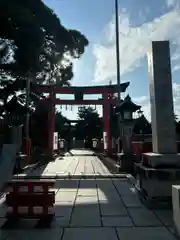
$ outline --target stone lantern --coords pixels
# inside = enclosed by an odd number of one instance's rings
[[[64,124],[64,128],[66,132],[66,133],[65,148],[68,153],[70,149],[71,141],[70,136],[71,126],[70,122],[65,122]]]
[[[93,138],[92,141],[92,146],[94,150],[97,150],[98,146],[98,139],[97,138]]]
[[[141,106],[137,105],[134,103],[132,101],[129,95],[127,95],[122,103],[118,106],[117,106],[115,110],[119,117],[122,128],[121,127],[122,141],[122,152],[120,153],[118,153],[118,158],[120,162],[120,168],[124,171],[128,172],[132,172],[133,170],[133,155],[131,145],[131,141],[132,133],[134,125],[133,113],[141,109]]]

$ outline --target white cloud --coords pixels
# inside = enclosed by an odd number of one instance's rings
[[[172,71],[176,71],[180,70],[180,65],[175,65],[172,69],[174,70]]]
[[[147,102],[148,97],[146,96],[142,96],[138,97],[134,97],[133,100],[135,102],[143,104]]]
[[[175,113],[178,117],[180,120],[180,84],[176,83],[173,83],[173,89],[174,103],[174,109]]]
[[[175,0],[166,0],[166,3],[167,7],[170,7],[174,5]]]
[[[144,114],[148,120],[149,121],[151,121],[150,105],[150,104],[148,96],[140,96],[138,97],[133,97],[132,101],[136,103],[137,104],[142,106],[142,110],[144,113]]]
[[[179,6],[179,2],[180,4],[179,0],[166,0],[166,6],[169,7],[175,7]]]
[[[180,58],[180,53],[177,53],[173,55],[171,59],[173,61],[179,60]]]
[[[131,71],[135,68],[139,66],[141,59],[145,57],[149,49],[150,42],[154,40],[170,40],[174,45],[175,51],[174,49],[172,53],[173,63],[175,67],[180,54],[180,13],[177,7],[173,9],[173,10],[155,19],[151,22],[144,23],[137,27],[132,26],[130,18],[127,13],[122,12],[119,18],[120,28],[119,38],[120,36],[120,61],[121,75]],[[93,53],[96,59],[95,81],[100,82],[104,82],[110,79],[114,79],[116,75],[116,57],[115,34],[115,23],[113,19],[105,28],[103,32],[103,39],[107,39],[107,42],[94,45]]]

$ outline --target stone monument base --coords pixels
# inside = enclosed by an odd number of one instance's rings
[[[144,198],[148,200],[156,200],[160,199],[167,200],[171,200],[172,194],[172,185],[180,185],[180,168],[154,168],[146,166],[142,163],[135,163],[135,169],[137,178],[139,182],[139,185],[140,191]]]
[[[123,153],[119,153],[117,154],[118,162],[120,166],[120,170],[121,172],[132,173],[134,172],[134,164],[135,154],[131,153],[127,154],[125,154],[122,152]]]
[[[176,169],[176,167],[180,167],[180,155],[179,153],[173,154],[162,154],[156,153],[150,152],[152,153],[144,153],[143,156],[142,160],[144,164],[144,165],[154,167],[154,168],[162,166],[164,167],[167,166],[167,167],[174,166]]]

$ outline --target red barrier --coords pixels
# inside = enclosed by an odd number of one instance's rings
[[[138,141],[140,142],[132,142],[132,149],[134,154],[136,155],[136,159],[139,163],[140,160],[141,162],[142,156],[143,153],[152,152],[152,142],[144,142],[140,141],[142,142]],[[177,145],[177,152],[180,153],[180,143],[178,140]]]
[[[55,191],[49,191],[49,188],[53,187],[55,181],[53,180],[47,180],[43,179],[39,180],[21,180],[17,179],[19,180],[12,180],[12,181],[8,183],[11,192],[6,195],[6,204],[8,208],[7,211],[7,218],[14,217],[19,219],[24,218],[31,218],[40,219],[52,217],[54,216]]]
[[[133,153],[137,156],[136,157],[137,162],[141,161],[142,153],[143,146],[143,142],[132,142],[132,149]]]
[[[151,152],[152,152],[152,142],[143,142],[142,145],[142,153]]]

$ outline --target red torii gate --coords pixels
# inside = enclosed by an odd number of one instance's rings
[[[38,92],[43,93],[49,94],[49,97],[45,100],[47,101],[49,106],[48,121],[49,128],[48,147],[50,154],[54,153],[53,152],[53,139],[55,128],[55,105],[102,105],[103,107],[103,112],[104,126],[107,137],[107,151],[111,153],[112,146],[110,130],[110,123],[109,119],[110,107],[111,105],[115,106],[119,103],[117,99],[112,97],[113,95],[119,91],[121,92],[125,92],[127,87],[129,86],[129,82],[126,82],[121,84],[119,88],[118,85],[107,85],[97,86],[79,87],[75,86],[69,87],[60,87],[56,85],[42,85],[38,87]],[[75,97],[74,101],[69,99],[63,100],[65,99],[56,98],[56,94],[73,94]],[[95,94],[102,94],[102,98],[100,99],[91,99],[85,100],[82,96],[86,94],[92,95]]]

